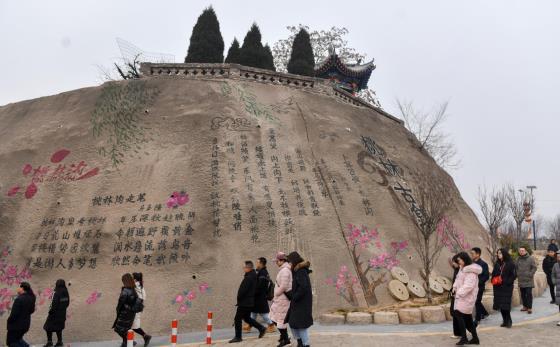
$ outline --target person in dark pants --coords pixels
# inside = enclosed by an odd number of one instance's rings
[[[135,315],[134,321],[131,329],[136,333],[143,337],[144,343],[144,347],[148,347],[152,337],[143,330],[142,327],[141,320],[142,312],[137,312]],[[132,274],[135,282],[135,290],[138,297],[143,300],[142,301],[145,305],[146,296],[146,292],[144,287],[143,276],[142,272],[136,272]]]
[[[235,333],[235,337],[228,343],[237,343],[242,341],[242,321],[244,321],[259,331],[259,338],[262,338],[266,332],[266,328],[251,318],[251,312],[255,304],[255,293],[257,285],[257,274],[254,269],[254,265],[252,261],[245,261],[244,270],[245,274],[237,293],[237,311],[234,319]]]
[[[136,312],[134,312],[133,308],[138,297],[135,290],[135,284],[132,274],[127,273],[122,276],[122,282],[123,284],[116,309],[117,316],[113,325],[114,330],[122,339],[122,347],[126,347],[127,343],[127,333],[132,327],[135,318]]]
[[[490,316],[482,303],[482,298],[485,290],[485,286],[490,277],[488,264],[481,259],[481,248],[475,247],[470,251],[473,262],[480,266],[482,269],[482,273],[478,277],[478,292],[476,301],[475,306],[475,311],[476,309],[474,324],[478,325],[480,321]]]
[[[292,332],[292,335],[297,339],[299,347],[309,347],[309,335],[308,330],[313,324],[312,308],[313,302],[311,282],[309,276],[312,271],[310,269],[310,262],[305,260],[296,252],[292,252],[287,257],[288,261],[291,265],[293,274],[292,286],[292,290],[286,294],[291,301],[289,310],[287,316],[287,320]]]
[[[528,315],[532,313],[532,309],[533,297],[532,291],[534,286],[534,276],[536,272],[537,268],[536,263],[533,257],[529,255],[525,247],[519,247],[519,256],[516,263],[516,271],[518,279],[518,284],[520,289],[521,299],[523,306],[522,311],[527,311]]]
[[[35,311],[35,304],[36,298],[29,283],[25,282],[22,282],[17,290],[18,295],[14,302],[9,316],[7,322],[7,330],[6,345],[9,347],[29,347],[29,344],[23,340],[24,335],[29,331],[31,323],[31,316]]]
[[[542,266],[543,271],[546,275],[547,281],[549,288],[551,299],[550,304],[556,304],[555,288],[555,284],[552,278],[552,271],[553,267],[557,262],[556,257],[557,259],[556,252],[552,249],[547,250],[547,256],[543,259]]]
[[[58,279],[55,285],[54,293],[51,304],[46,321],[43,327],[47,335],[47,343],[44,347],[53,347],[53,332],[55,332],[57,336],[57,342],[55,346],[58,347],[64,346],[62,339],[62,332],[65,328],[66,312],[70,302],[69,294],[64,279]]]
[[[458,319],[454,313],[454,305],[455,297],[452,291],[449,292],[450,302],[450,312],[452,317],[453,325],[453,333],[452,338],[460,338],[461,336],[461,332],[460,332]],[[459,267],[457,255],[454,255],[450,261],[450,264],[453,270],[452,284],[456,281],[456,277],[459,271]]]
[[[275,332],[275,327],[272,321],[269,316],[270,310],[268,299],[268,295],[269,285],[271,281],[268,271],[266,266],[267,262],[266,258],[260,257],[257,261],[257,287],[255,293],[255,304],[250,317],[255,320],[259,314],[268,325],[267,333],[271,333]],[[250,330],[250,326],[247,326],[247,330],[251,331]]]
[[[475,264],[466,252],[462,252],[457,255],[457,261],[460,268],[453,286],[453,292],[455,297],[454,306],[454,313],[458,319],[458,325],[461,338],[456,345],[474,344],[479,345],[479,340],[473,319],[472,312],[476,301],[478,289],[478,277],[481,273],[482,269],[479,265]],[[472,335],[472,340],[467,339],[467,329]]]
[[[506,249],[502,248],[497,251],[497,260],[495,264],[491,275],[492,277],[493,290],[494,296],[493,309],[501,312],[503,320],[501,327],[512,328],[511,309],[512,297],[516,275],[515,265],[510,255]]]

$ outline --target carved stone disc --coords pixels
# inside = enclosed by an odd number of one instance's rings
[[[391,295],[396,299],[402,301],[408,300],[409,298],[409,293],[406,287],[401,281],[397,280],[391,280],[389,283],[388,288]]]
[[[409,292],[415,296],[420,298],[424,298],[426,295],[426,291],[422,286],[421,284],[413,280],[410,280],[407,285]]]
[[[437,294],[441,294],[444,292],[444,288],[443,287],[438,281],[434,280],[432,281],[431,279],[430,283],[430,287],[431,291]]]
[[[437,282],[442,286],[445,291],[449,291],[451,290],[453,285],[451,281],[451,280],[446,277],[442,276],[437,276],[436,279]]]
[[[406,271],[403,269],[399,267],[393,267],[391,270],[391,274],[393,278],[394,279],[399,281],[405,284],[409,282],[409,277]]]

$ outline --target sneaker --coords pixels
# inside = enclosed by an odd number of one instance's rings
[[[276,332],[276,328],[274,324],[269,324],[266,331],[268,333],[272,333]]]
[[[252,328],[250,325],[245,323],[243,326],[243,332],[250,332]]]
[[[238,343],[243,341],[242,338],[236,337],[232,339],[228,342],[231,343]]]
[[[144,338],[144,347],[148,347],[149,344],[151,340],[152,336],[148,335],[145,335]]]

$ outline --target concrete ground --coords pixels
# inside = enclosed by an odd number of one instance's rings
[[[344,325],[332,326],[314,325],[311,329],[311,346],[387,346],[393,344],[400,346],[451,346],[455,344],[456,340],[451,339],[452,326],[451,321],[437,324],[405,325],[372,325],[354,326]],[[549,304],[550,298],[543,296],[534,300],[534,313],[530,315],[519,311],[519,307],[512,310],[512,317],[514,324],[512,329],[500,328],[501,318],[499,313],[493,314],[479,326],[479,336],[483,346],[537,346],[558,345],[560,336],[560,327],[555,325],[560,319],[557,305]],[[268,335],[261,339],[256,339],[256,333],[245,334],[243,343],[232,345],[242,347],[249,346],[254,347],[277,346],[278,333]],[[206,332],[180,334],[178,340],[181,346],[204,346]],[[213,332],[214,346],[225,346],[227,342],[233,335],[233,329],[219,329]],[[71,343],[71,347],[92,347],[119,346],[118,340],[92,343]],[[169,346],[169,337],[154,337],[150,346]],[[137,347],[142,347],[142,343],[138,343]]]

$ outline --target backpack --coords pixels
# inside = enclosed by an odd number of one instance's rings
[[[274,295],[275,283],[269,278],[271,277],[267,277],[267,290],[266,294],[267,298],[268,301],[272,301],[274,297]]]
[[[138,296],[136,296],[133,305],[131,306],[131,310],[135,313],[139,313],[143,311],[144,308],[143,299],[142,299]]]

